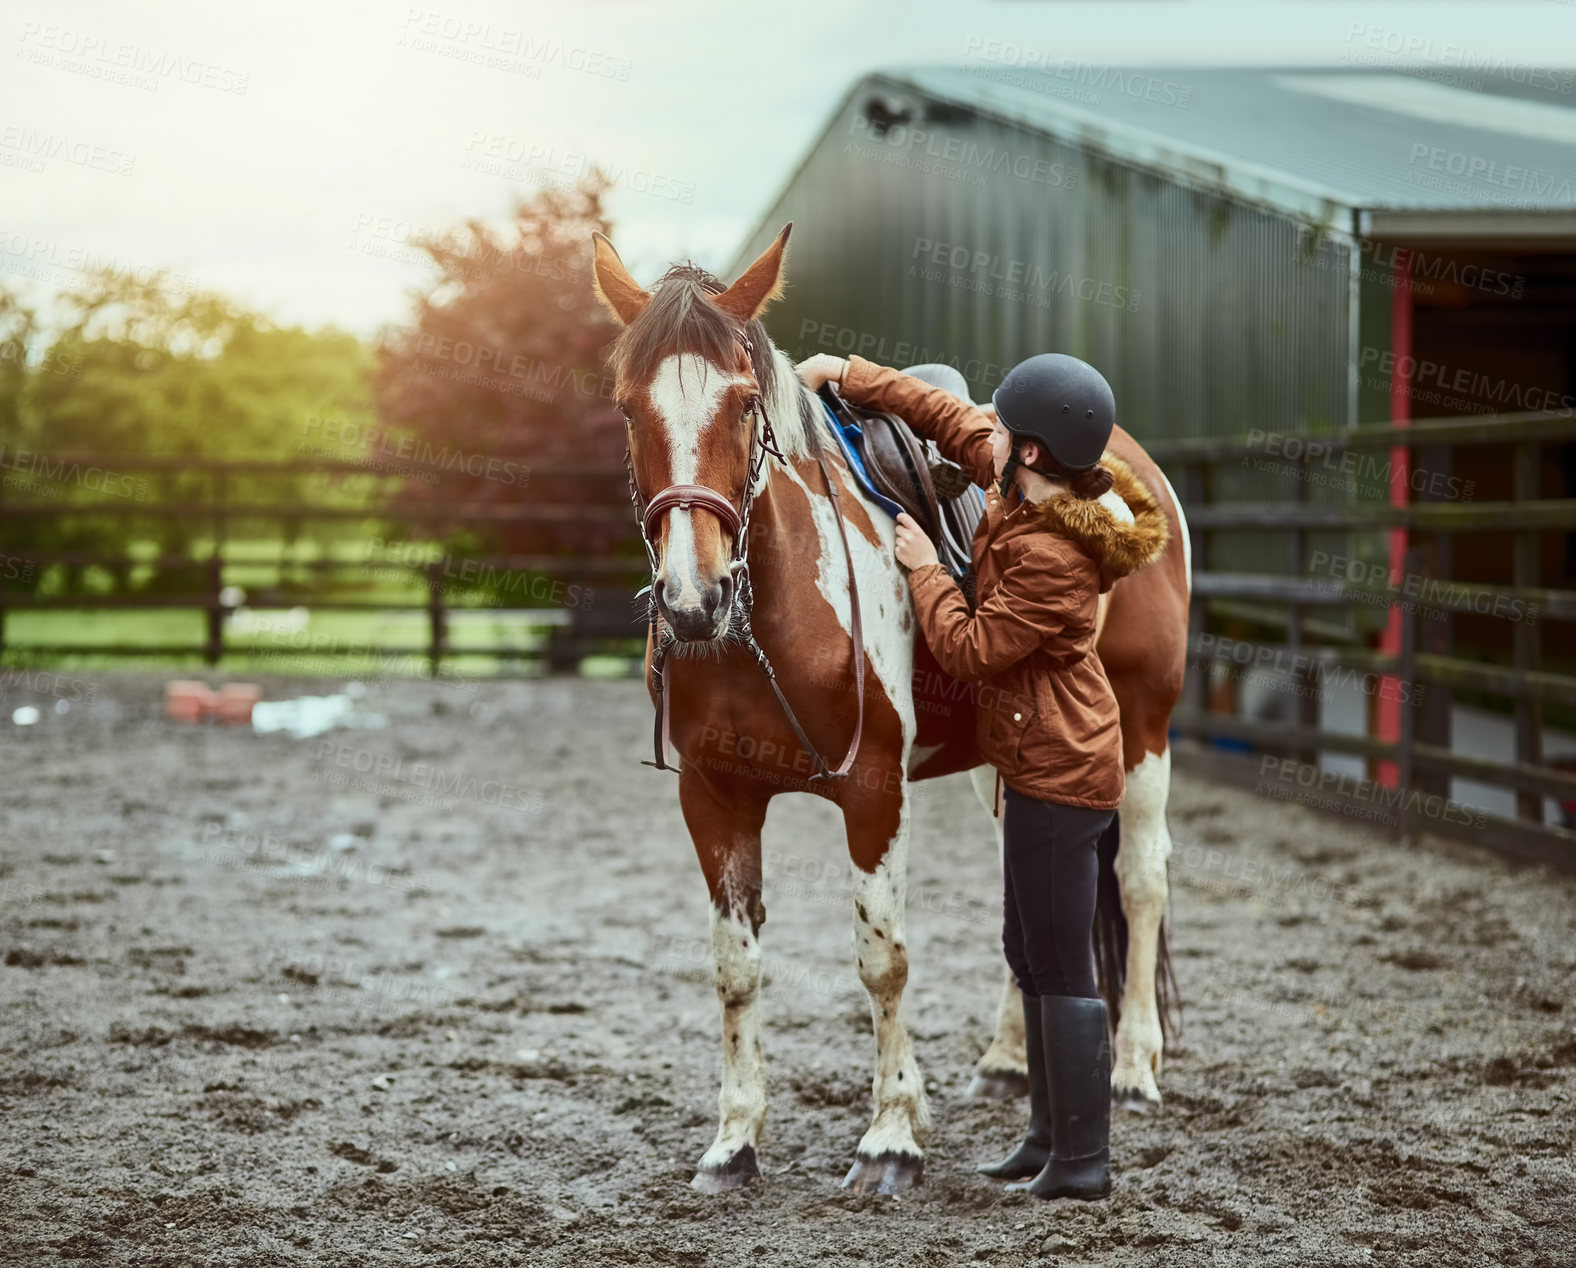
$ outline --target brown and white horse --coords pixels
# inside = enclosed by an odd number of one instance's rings
[[[904,992],[908,971],[904,916],[912,780],[969,770],[984,803],[994,809],[994,772],[982,767],[974,743],[974,701],[941,673],[917,631],[903,571],[892,556],[894,524],[861,494],[840,457],[817,439],[820,406],[759,321],[783,286],[787,228],[729,289],[694,266],[675,266],[649,292],[633,280],[606,238],[596,235],[594,278],[598,295],[625,328],[612,347],[616,399],[628,422],[632,480],[645,506],[656,603],[671,651],[662,672],[682,810],[708,886],[723,1048],[719,1127],[691,1183],[707,1192],[736,1188],[754,1177],[767,1104],[761,1022],[762,829],[770,799],[781,791],[815,791],[843,813],[852,868],[855,953],[875,1032],[874,1112],[844,1186],[891,1193],[919,1181],[931,1113],[905,1021]],[[1169,510],[1173,543],[1160,562],[1115,586],[1099,649],[1120,704],[1129,778],[1114,869],[1122,891],[1111,948],[1125,940],[1124,964],[1101,957],[1103,989],[1121,992],[1113,1095],[1156,1101],[1163,1037],[1155,983],[1166,901],[1167,720],[1182,685],[1187,605],[1186,533],[1170,485],[1124,433],[1112,445]],[[853,666],[855,602],[863,618],[863,735],[846,778],[810,782],[815,768],[747,642],[751,629],[814,750],[835,756],[847,749],[858,722]],[[1023,1084],[1022,1012],[1009,975],[996,1036],[978,1065],[977,1090],[1000,1093]],[[739,559],[728,508],[707,503],[707,490],[746,512],[750,610],[740,602]],[[757,439],[766,420],[782,461],[766,461]],[[691,501],[657,500],[675,486],[703,490]],[[844,525],[825,484],[824,469],[838,482]]]

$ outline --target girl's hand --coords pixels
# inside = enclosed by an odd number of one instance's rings
[[[897,560],[911,570],[929,564],[938,562],[938,556],[934,545],[917,523],[905,512],[900,512],[897,520],[894,553]]]
[[[823,353],[813,355],[802,362],[795,368],[802,381],[814,392],[827,381],[840,381],[847,368],[847,361],[843,358]]]

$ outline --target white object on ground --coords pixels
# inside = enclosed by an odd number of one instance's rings
[[[326,696],[306,696],[278,702],[260,702],[253,706],[252,721],[254,733],[285,732],[296,738],[310,738],[336,727],[380,728],[387,725],[387,719],[382,715],[357,712],[353,699],[347,694],[340,693]]]

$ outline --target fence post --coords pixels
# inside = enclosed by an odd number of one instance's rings
[[[224,611],[220,597],[223,587],[223,562],[220,543],[216,540],[207,564],[206,623],[207,627],[204,654],[204,663],[211,667],[217,666],[222,656]]]
[[[1396,767],[1400,797],[1396,828],[1398,839],[1410,845],[1417,830],[1416,818],[1410,807],[1415,780],[1414,748],[1416,724],[1416,706],[1415,697],[1418,604],[1404,598],[1397,601],[1400,609],[1400,639],[1396,680],[1399,712],[1396,741],[1397,746]],[[1404,576],[1419,576],[1426,583],[1430,569],[1424,559],[1424,549],[1415,545],[1408,549],[1404,558]]]
[[[1515,705],[1515,759],[1521,765],[1538,765],[1542,764],[1541,727],[1541,705],[1535,700],[1518,696]],[[1513,566],[1513,584],[1519,589],[1535,588],[1540,580],[1538,531],[1532,528],[1520,528],[1515,531]],[[1516,444],[1514,451],[1514,499],[1517,504],[1537,499],[1539,492],[1539,469],[1540,447],[1535,441]],[[1525,676],[1537,670],[1540,662],[1539,632],[1535,622],[1524,619],[1515,623],[1513,634],[1513,665],[1518,675]],[[1517,818],[1543,824],[1543,794],[1517,789]]]
[[[214,538],[207,570],[206,621],[207,628],[204,655],[205,663],[210,667],[216,667],[222,659],[224,610],[220,598],[223,588],[223,551],[225,536],[225,509],[228,493],[226,470],[222,466],[216,469],[213,524]]]
[[[1317,731],[1319,726],[1319,702],[1314,687],[1317,676],[1309,672],[1310,666],[1304,651],[1304,606],[1293,601],[1288,605],[1287,646],[1292,658],[1292,675],[1297,691],[1294,697],[1293,722],[1300,731]],[[1288,561],[1293,578],[1303,577],[1306,537],[1305,528],[1298,522],[1288,530]],[[1299,510],[1307,504],[1307,451],[1305,446],[1300,450],[1293,469],[1293,504]],[[1299,763],[1310,765],[1318,763],[1318,749],[1299,742],[1292,746],[1292,754]]]
[[[1191,672],[1184,678],[1184,701],[1195,716],[1203,714],[1208,708],[1208,685],[1214,660],[1195,660],[1190,657]],[[1207,503],[1206,459],[1191,459],[1186,461],[1182,478],[1185,507],[1201,506]],[[1207,570],[1206,538],[1189,517],[1188,527],[1194,579]],[[1195,648],[1207,625],[1205,608],[1195,594],[1190,594],[1188,613],[1188,644]],[[1200,738],[1207,744],[1210,740],[1207,735]]]
[[[1453,688],[1445,681],[1414,682],[1414,693],[1422,692],[1416,723],[1416,738],[1421,742],[1443,749],[1451,748]],[[1417,450],[1419,467],[1429,474],[1416,494],[1419,502],[1439,503],[1455,496],[1450,490],[1454,483],[1455,459],[1452,448],[1438,445]],[[1420,653],[1449,658],[1454,650],[1454,617],[1449,607],[1441,605],[1418,628],[1417,649]],[[1430,537],[1426,577],[1450,583],[1454,574],[1454,536],[1449,530],[1435,530]],[[1453,789],[1449,772],[1425,771],[1418,774],[1419,787],[1427,794],[1449,798]],[[1446,491],[1438,491],[1442,482]]]
[[[429,595],[428,609],[429,619],[429,674],[434,680],[438,677],[447,639],[443,576],[444,569],[443,560],[427,564]]]

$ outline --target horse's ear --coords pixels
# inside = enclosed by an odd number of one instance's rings
[[[781,296],[785,282],[783,265],[787,241],[793,225],[789,221],[772,243],[728,290],[714,298],[713,302],[743,324],[754,320],[773,302]]]
[[[651,298],[651,294],[637,284],[628,272],[611,243],[602,233],[593,231],[594,251],[593,286],[598,298],[617,320],[626,325],[634,322]]]

